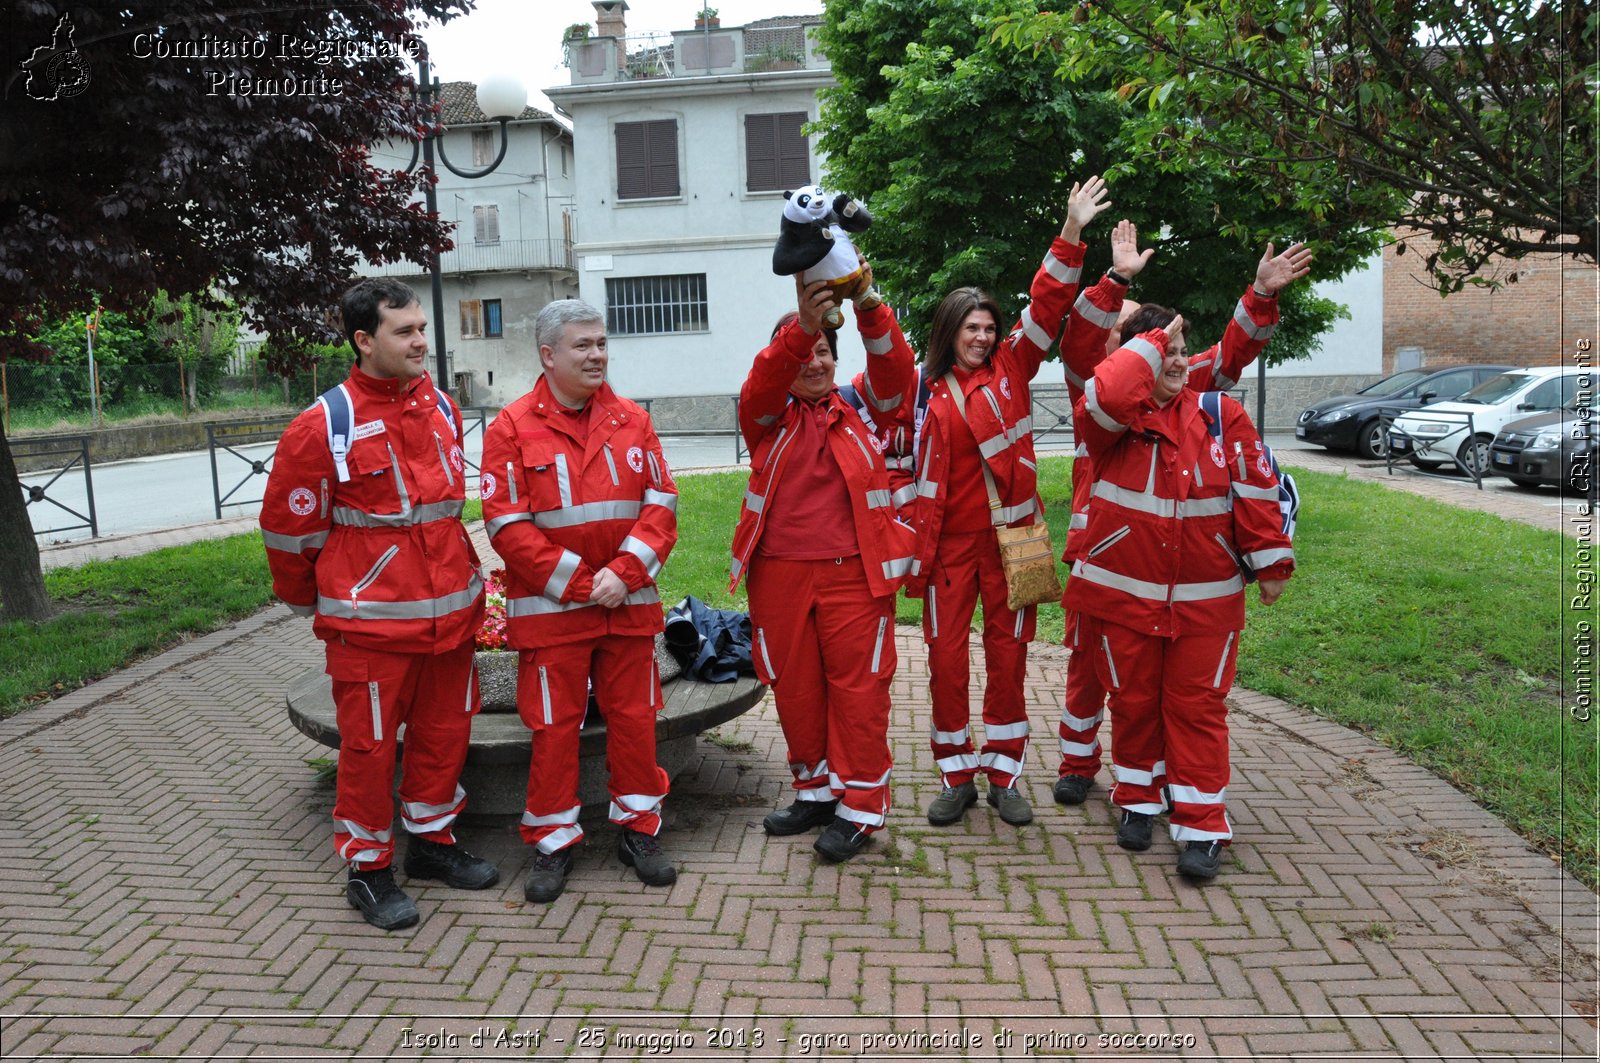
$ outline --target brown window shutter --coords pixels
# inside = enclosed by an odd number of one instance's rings
[[[463,300],[459,302],[460,322],[460,335],[463,339],[470,338],[477,338],[480,334],[479,322],[480,314],[480,302],[476,300]]]
[[[778,116],[774,114],[750,114],[745,117],[747,192],[768,191],[778,188]]]
[[[807,112],[791,112],[776,115],[777,177],[776,189],[792,189],[810,183],[809,156],[809,145],[802,131],[807,119]]]
[[[675,120],[647,122],[649,164],[648,195],[658,197],[679,195],[678,155],[677,146],[678,142],[677,125]]]
[[[617,123],[615,129],[617,164],[618,197],[622,199],[645,197],[647,193],[646,173],[647,169],[646,138],[643,122]]]

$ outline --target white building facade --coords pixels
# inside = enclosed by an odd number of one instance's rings
[[[492,174],[470,179],[459,177],[439,162],[436,200],[441,218],[455,223],[454,249],[441,255],[447,361],[455,394],[467,405],[503,406],[531,389],[540,371],[533,329],[534,316],[549,301],[578,295],[574,247],[576,167],[571,129],[554,116],[530,107],[507,125],[506,154]],[[500,148],[500,123],[491,121],[477,108],[475,91],[469,83],[453,82],[441,86],[442,147],[450,162],[468,172],[480,171],[494,160]],[[432,323],[431,276],[414,262],[364,267],[365,276],[394,276],[413,286]],[[412,158],[411,146],[388,144],[374,151],[374,165],[404,168]]]

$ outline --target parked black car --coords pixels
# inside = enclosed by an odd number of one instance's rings
[[[1379,418],[1381,409],[1412,410],[1433,402],[1456,399],[1480,383],[1515,367],[1506,365],[1467,365],[1438,368],[1423,367],[1403,371],[1375,383],[1353,395],[1342,395],[1322,400],[1303,410],[1298,419],[1296,433],[1298,439],[1336,450],[1355,451],[1365,458],[1383,458],[1386,448]]]
[[[1594,427],[1571,409],[1559,409],[1522,418],[1505,425],[1495,438],[1490,450],[1490,470],[1505,476],[1519,487],[1534,488],[1545,485],[1586,492],[1592,475],[1590,435]]]

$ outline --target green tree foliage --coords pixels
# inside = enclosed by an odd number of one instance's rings
[[[1200,160],[1236,168],[1259,182],[1268,203],[1346,225],[1421,230],[1440,244],[1425,262],[1442,292],[1515,278],[1496,268],[1495,260],[1557,250],[1594,261],[1597,227],[1596,83],[1600,83],[1594,5],[1523,0],[1097,0],[1053,12],[1012,13],[998,22],[996,37],[1026,55],[1052,62],[1067,83],[1087,87],[1109,84],[1137,107],[1136,135],[1129,137],[1131,167],[1176,169]]]
[[[933,309],[948,290],[969,283],[990,290],[1008,311],[1018,309],[1044,251],[1059,230],[1073,181],[1106,173],[1115,207],[1087,232],[1086,279],[1109,265],[1109,221],[1126,216],[1139,226],[1142,243],[1158,253],[1136,283],[1135,298],[1178,306],[1207,342],[1220,336],[1236,300],[1252,276],[1267,238],[1280,249],[1297,238],[1311,242],[1317,254],[1314,278],[1339,277],[1377,247],[1375,234],[1349,231],[1292,208],[1263,209],[1259,184],[1220,164],[1143,168],[1126,164],[1143,117],[1105,84],[1067,83],[1057,77],[1057,56],[997,42],[994,25],[1033,17],[1037,7],[1028,0],[867,0],[861,3],[829,3],[820,37],[839,87],[824,90],[820,145],[828,153],[829,182],[868,201],[877,221],[860,239],[887,296],[906,311],[904,324],[915,341],[924,341]],[[1267,351],[1270,362],[1305,356],[1343,308],[1311,294],[1305,284],[1293,286],[1282,296],[1283,326]]]

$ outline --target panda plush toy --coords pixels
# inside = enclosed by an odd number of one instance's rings
[[[866,208],[845,193],[830,196],[821,186],[809,185],[786,193],[779,237],[773,252],[773,272],[778,275],[800,274],[803,284],[826,281],[840,303],[853,297],[861,308],[870,308],[882,302],[871,286],[871,274],[864,269],[848,233],[864,231],[873,222]],[[845,318],[837,305],[824,315],[824,324],[833,330],[842,327]]]

